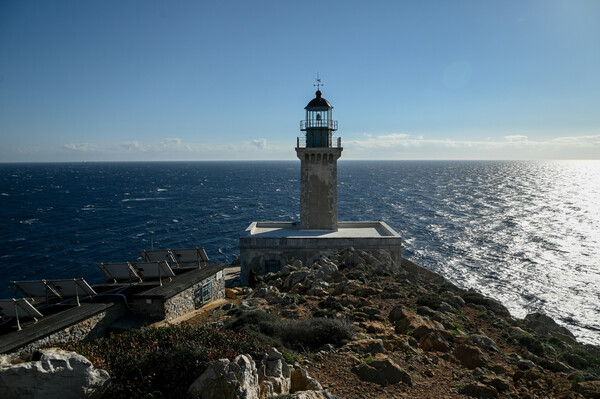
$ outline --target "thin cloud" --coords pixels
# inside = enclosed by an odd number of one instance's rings
[[[64,144],[61,148],[68,151],[79,152],[94,152],[99,150],[98,145],[85,142],[87,143],[74,143]]]
[[[355,153],[360,153],[359,157],[369,157],[370,154],[388,157],[392,159],[397,158],[403,159],[417,157],[421,159],[447,159],[456,157],[463,159],[597,159],[600,152],[600,135],[586,135],[537,140],[524,135],[508,135],[498,139],[479,140],[428,139],[423,136],[413,136],[403,133],[393,133],[367,137],[363,139],[346,140],[344,146]]]
[[[267,140],[263,138],[259,138],[261,139],[256,139],[252,141],[252,145],[261,150],[263,150],[267,148]]]

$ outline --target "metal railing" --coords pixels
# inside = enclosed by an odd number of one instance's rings
[[[326,128],[332,130],[338,130],[338,120],[300,120],[300,130],[303,131],[313,128]]]
[[[328,144],[329,145],[316,146],[312,145],[314,146],[308,147],[309,148],[321,148],[325,147],[338,148],[342,148],[341,137],[331,137],[331,139]],[[297,139],[297,148],[307,148],[307,145],[305,136],[298,136]]]

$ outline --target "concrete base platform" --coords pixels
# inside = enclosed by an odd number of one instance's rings
[[[389,252],[393,259],[401,260],[401,236],[384,222],[376,221],[368,222],[338,222],[338,230],[306,230],[300,229],[298,224],[286,222],[253,222],[246,230],[239,243],[241,268],[241,279],[243,284],[247,284],[250,270],[254,270],[259,275],[278,271],[286,264],[290,264],[297,260],[301,260],[305,265],[309,265],[326,253],[352,247],[363,251],[384,250]]]

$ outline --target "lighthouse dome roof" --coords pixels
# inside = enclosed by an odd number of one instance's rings
[[[333,108],[333,106],[325,99],[321,97],[321,91],[317,90],[315,98],[311,100],[305,108],[305,109],[312,108]]]

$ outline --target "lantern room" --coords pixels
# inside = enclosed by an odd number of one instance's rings
[[[300,130],[306,133],[306,148],[319,147],[332,147],[333,131],[337,131],[337,121],[332,120],[332,110],[333,108],[329,102],[321,96],[322,94],[320,90],[317,90],[315,98],[311,100],[305,108],[306,112],[306,119],[300,122]]]

